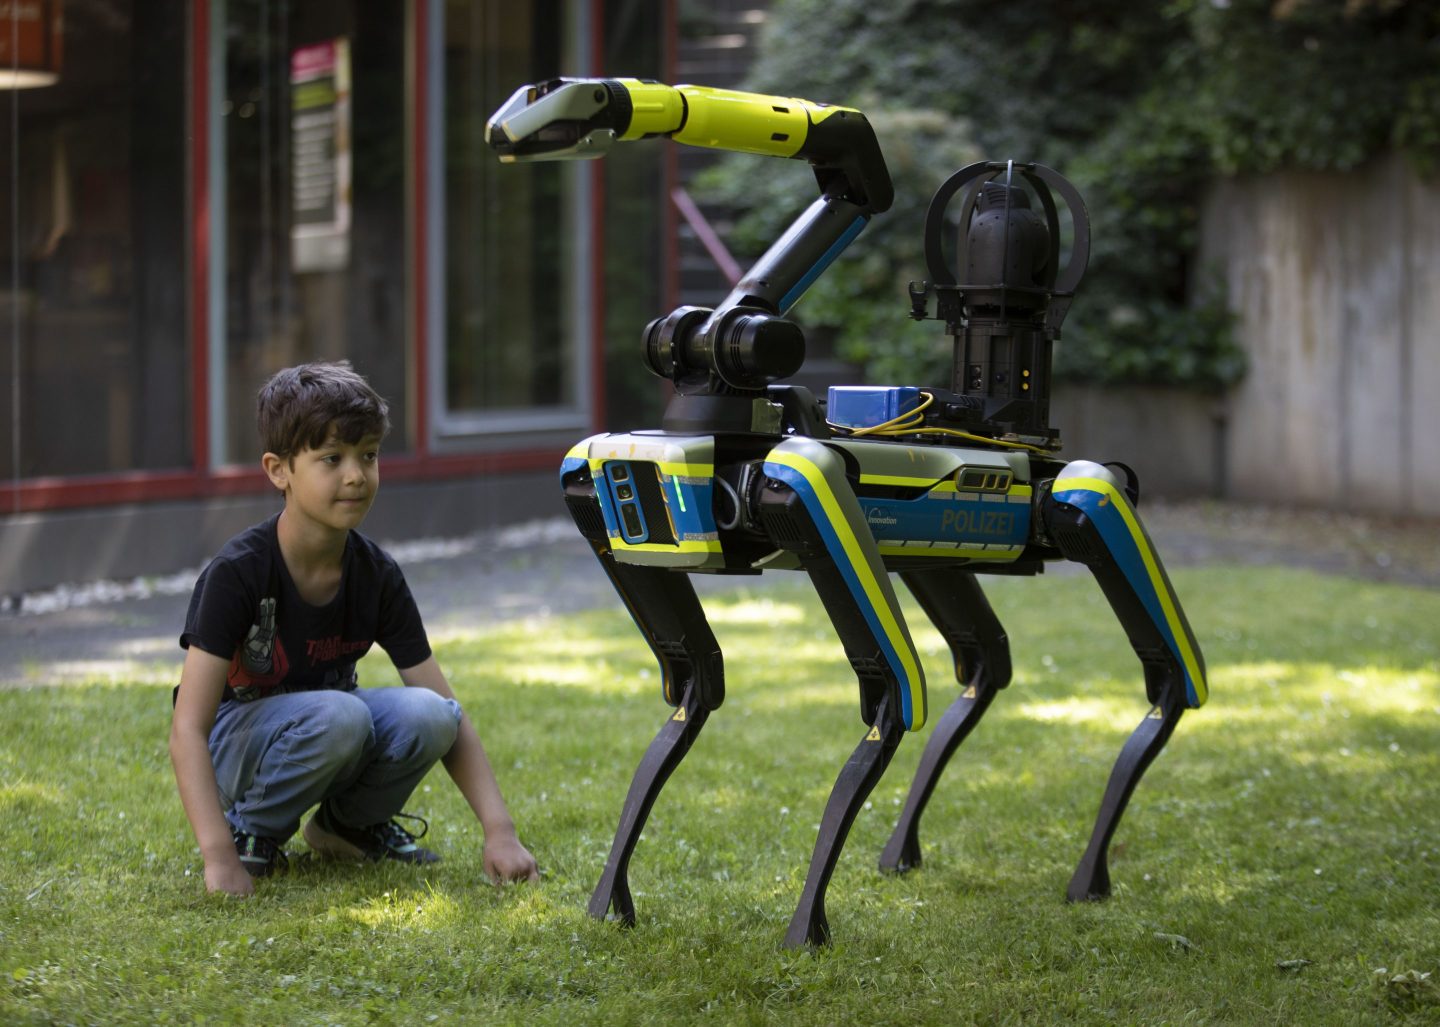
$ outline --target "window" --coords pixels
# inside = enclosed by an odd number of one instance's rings
[[[584,307],[584,210],[588,210],[586,163],[500,165],[483,138],[486,119],[520,85],[559,75],[578,66],[573,39],[578,5],[549,0],[528,4],[450,2],[444,6],[444,231],[445,297],[442,379],[437,421],[440,435],[463,436],[512,427],[580,427],[584,422],[588,312]]]
[[[675,156],[672,142],[650,141],[617,146],[606,159],[604,263],[605,315],[605,407],[602,426],[613,431],[658,427],[666,391],[642,358],[642,331],[652,319],[669,313],[663,261],[664,205],[670,202],[665,190],[664,161]],[[663,79],[662,68],[664,16],[659,5],[633,0],[614,0],[606,6],[604,67],[619,76]]]
[[[601,73],[625,77],[656,77],[660,72],[663,13],[658,6],[626,2],[607,7],[603,25],[588,22],[587,5],[545,1],[508,5],[447,0],[444,29],[444,346],[436,392],[438,433],[472,449],[486,433],[554,428],[572,433],[589,427],[594,376],[605,375],[605,422],[658,416],[659,383],[642,368],[640,341],[645,322],[661,314],[662,143],[622,144],[605,157],[605,195],[593,195],[590,161],[501,165],[484,140],[485,121],[518,87],[551,78]],[[604,368],[592,366],[591,343],[601,298],[605,312]],[[595,72],[588,50],[592,32],[602,33],[602,68]],[[603,298],[593,295],[597,262],[603,275]],[[591,247],[603,222],[604,254]]]
[[[390,404],[392,429],[387,451],[408,448],[408,382],[406,180],[408,158],[405,5],[343,0],[225,0],[223,93],[214,99],[223,139],[224,345],[220,368],[222,460],[248,464],[258,459],[253,400],[262,382],[277,369],[305,361],[349,359]]]
[[[63,20],[59,0],[6,4],[0,62],[3,157],[0,174],[0,433],[0,474],[9,479],[175,468],[191,463],[189,363],[185,328],[187,307],[185,106],[187,5],[174,0],[65,4]]]

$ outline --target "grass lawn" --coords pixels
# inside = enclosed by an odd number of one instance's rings
[[[836,944],[817,953],[781,950],[831,783],[862,734],[856,685],[821,609],[799,575],[774,575],[706,599],[727,658],[727,699],[660,797],[631,866],[639,926],[630,932],[585,916],[634,767],[667,714],[652,658],[622,609],[436,637],[439,657],[481,729],[520,829],[547,874],[540,886],[489,887],[481,877],[479,828],[439,769],[420,787],[409,808],[428,817],[444,861],[431,869],[300,863],[245,902],[208,897],[165,751],[174,664],[126,684],[0,691],[0,1023],[861,1023],[1440,1023],[1440,593],[1285,570],[1210,568],[1173,575],[1210,668],[1211,704],[1187,716],[1140,786],[1112,846],[1113,899],[1074,906],[1063,901],[1116,753],[1145,710],[1139,666],[1092,580],[1077,574],[985,582],[1011,640],[1016,677],[948,768],[921,826],[925,866],[902,878],[875,869],[925,740],[908,738],[854,826],[826,903]],[[930,675],[932,724],[956,693],[943,643],[912,603],[907,613]],[[362,668],[369,684],[395,679],[382,654]]]

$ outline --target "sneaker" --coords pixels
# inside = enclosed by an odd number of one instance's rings
[[[265,877],[288,869],[288,859],[279,842],[271,838],[234,830],[232,836],[242,865],[251,877]]]
[[[336,858],[377,862],[386,859],[415,864],[438,863],[440,855],[417,844],[416,839],[428,833],[428,823],[421,817],[400,813],[396,817],[419,822],[422,828],[415,836],[398,824],[395,819],[361,828],[354,828],[339,823],[329,812],[327,805],[321,804],[304,828],[304,839],[318,853]]]

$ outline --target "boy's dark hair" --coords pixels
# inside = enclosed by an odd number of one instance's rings
[[[370,435],[384,437],[389,431],[388,405],[346,359],[335,363],[310,363],[280,370],[262,386],[257,398],[257,417],[259,433],[264,450],[287,460],[305,449],[319,449],[333,432],[342,443],[353,444]]]

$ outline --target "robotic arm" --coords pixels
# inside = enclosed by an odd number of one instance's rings
[[[715,310],[684,306],[646,326],[643,353],[652,372],[675,383],[677,395],[665,417],[665,429],[684,431],[758,431],[771,405],[765,401],[767,385],[796,373],[804,361],[804,339],[799,327],[782,317],[876,214],[887,210],[893,201],[893,187],[873,129],[860,111],[795,99],[689,85],[671,86],[634,79],[559,79],[519,88],[488,122],[485,137],[505,163],[602,157],[615,142],[661,136],[689,145],[805,160],[812,165],[821,194],[749,270]]]

